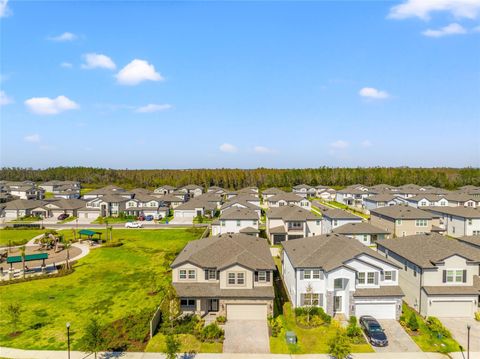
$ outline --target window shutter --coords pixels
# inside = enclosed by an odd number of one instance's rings
[[[319,306],[322,307],[323,307],[323,294],[320,293],[319,296]]]
[[[270,271],[267,271],[266,274],[266,282],[270,282]]]
[[[300,271],[300,280],[303,280],[304,278],[304,271],[302,268]]]
[[[320,276],[319,277],[322,281],[324,279],[324,275],[323,271],[320,271]]]
[[[305,300],[305,295],[306,294],[302,293],[300,295],[300,306],[304,306]]]
[[[447,271],[445,270],[443,270],[443,283],[446,283],[447,279],[446,281]]]
[[[220,278],[220,271],[217,271],[216,274],[216,279],[219,280]]]
[[[466,283],[467,281],[467,270],[463,270],[463,283]]]
[[[204,272],[205,274],[205,280],[208,280],[210,278],[208,276],[209,272],[207,268]]]
[[[257,282],[258,282],[258,271],[255,271],[254,274],[254,278],[255,276],[254,281]]]
[[[375,272],[375,285],[378,285],[379,281],[379,273],[377,272]]]
[[[392,271],[392,281],[396,281],[396,277],[397,273],[396,271]]]

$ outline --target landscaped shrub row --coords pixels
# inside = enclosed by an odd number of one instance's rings
[[[283,322],[280,316],[276,317],[270,316],[268,318],[268,322],[272,337],[277,337],[281,332],[283,328]]]
[[[172,324],[166,321],[161,324],[159,332],[166,335],[179,334],[192,334],[199,340],[206,342],[223,341],[224,337],[224,332],[215,322],[205,326],[203,321],[196,315],[184,315],[174,320]]]
[[[330,315],[326,314],[322,307],[311,307],[299,307],[295,308],[296,321],[299,324],[306,327],[317,327],[326,324],[330,324],[332,319]]]

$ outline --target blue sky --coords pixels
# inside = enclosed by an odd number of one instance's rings
[[[353,166],[480,166],[480,0],[440,0],[432,2],[422,0],[353,2],[289,2],[285,1],[243,2],[158,1],[136,2],[10,1],[0,0],[1,166],[25,166],[37,168],[61,165],[72,166],[82,165],[118,168],[282,167]]]

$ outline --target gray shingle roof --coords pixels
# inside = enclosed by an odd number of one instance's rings
[[[463,242],[465,242],[475,246],[478,246],[480,249],[480,235],[475,235],[471,236],[464,236],[458,239],[459,240]]]
[[[422,234],[381,240],[377,241],[377,246],[386,248],[389,252],[393,252],[422,268],[434,268],[436,263],[440,262],[453,255],[458,255],[466,258],[471,261],[480,261],[480,251],[462,242],[434,233],[429,234]]]
[[[371,214],[377,214],[384,217],[388,217],[394,219],[432,219],[433,215],[428,212],[411,206],[403,205],[397,205],[393,206],[388,206],[369,210]]]
[[[480,218],[480,210],[476,208],[459,206],[458,207],[440,206],[432,206],[428,207],[421,207],[426,210],[435,213],[439,213],[451,215],[459,217],[468,218]]]
[[[39,200],[32,200],[18,199],[6,203],[5,210],[18,210],[31,209],[45,205],[47,202]]]
[[[171,266],[173,268],[183,263],[188,262],[199,266],[203,268],[215,268],[219,269],[228,267],[232,265],[237,264],[244,266],[253,270],[266,269],[275,269],[275,265],[272,258],[269,246],[266,239],[251,236],[243,234],[230,234],[226,235],[213,236],[190,242],[185,247],[174,260]]]
[[[337,208],[332,208],[324,206],[318,207],[323,216],[328,218],[335,219],[353,219],[362,220],[362,218],[351,213]]]
[[[320,220],[321,218],[316,216],[311,212],[295,205],[289,205],[285,206],[276,207],[268,209],[266,213],[266,217],[270,219],[281,219],[285,221],[298,221],[313,220],[317,219]]]
[[[378,288],[357,288],[352,296],[356,297],[394,297],[405,296],[400,286],[381,286]]]
[[[397,197],[393,196],[395,195],[384,193],[380,194],[378,194],[367,197],[364,199],[365,201],[376,202],[388,202],[393,200]]]
[[[285,193],[280,193],[268,198],[267,201],[268,202],[276,202],[282,200],[284,200],[288,202],[299,202],[303,200],[304,200],[304,198],[296,194],[289,192],[283,192]]]
[[[225,220],[258,220],[258,214],[252,210],[247,208],[234,207],[232,208],[227,209],[221,213],[220,219]]]
[[[361,222],[359,223],[348,223],[341,226],[335,228],[332,232],[335,233],[348,235],[346,234],[388,234],[389,232],[381,229],[366,222]]]

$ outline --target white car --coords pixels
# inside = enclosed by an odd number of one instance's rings
[[[144,226],[141,223],[137,222],[128,222],[125,224],[125,228],[141,228]]]

